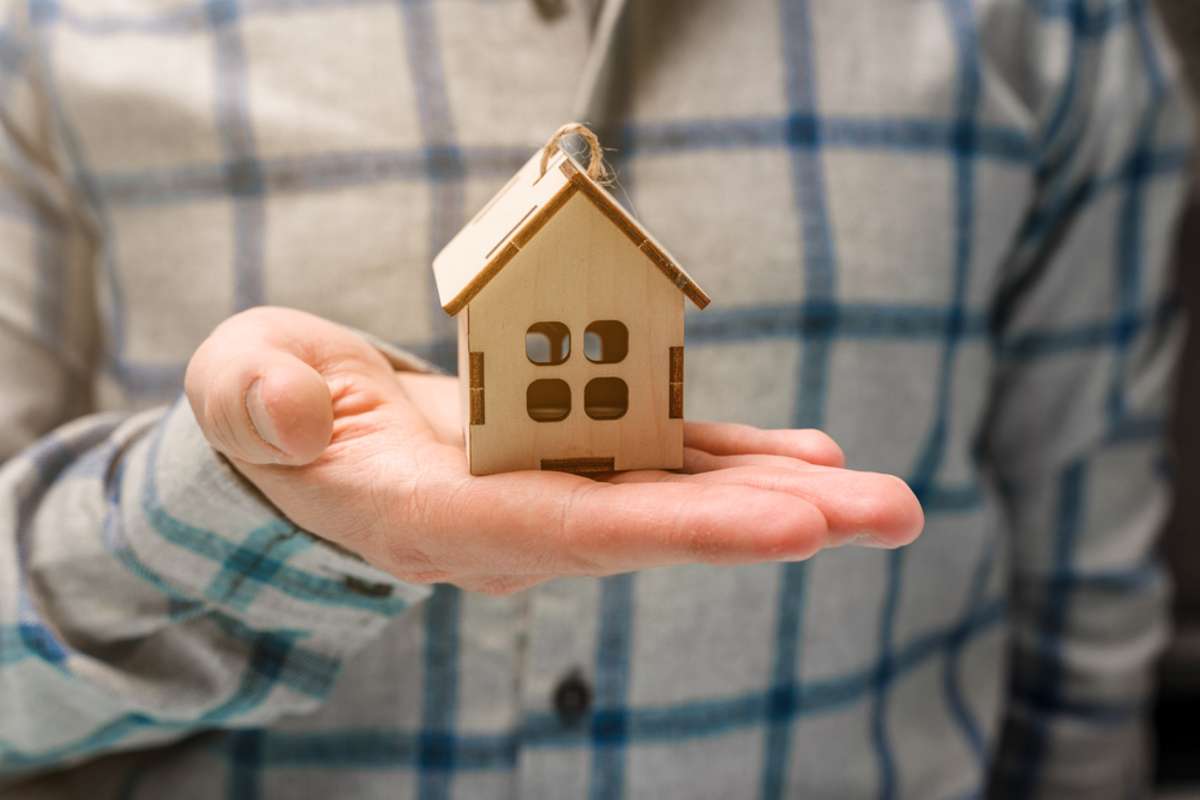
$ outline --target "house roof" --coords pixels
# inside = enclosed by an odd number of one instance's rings
[[[615,199],[609,192],[587,176],[586,171],[569,155],[560,151],[550,161],[544,175],[540,171],[541,154],[539,150],[449,243],[436,257],[433,265],[440,302],[447,314],[456,315],[499,273],[576,192],[587,198],[678,288],[700,308],[707,306],[711,299],[669,254]]]

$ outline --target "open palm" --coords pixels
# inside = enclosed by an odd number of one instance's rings
[[[909,487],[893,476],[844,469],[837,444],[819,431],[759,429],[732,424],[686,423],[683,471],[648,470],[620,473],[598,480],[554,472],[525,471],[478,477],[468,473],[460,426],[456,380],[447,377],[397,371],[359,335],[336,324],[294,310],[265,308],[242,313],[224,322],[193,356],[186,381],[189,400],[208,439],[295,524],[355,553],[401,579],[413,582],[450,582],[468,590],[501,593],[517,591],[558,576],[608,574],[680,563],[729,564],[807,558],[823,547],[853,541],[896,547],[916,538],[924,520]]]

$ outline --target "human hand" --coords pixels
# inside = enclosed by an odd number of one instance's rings
[[[418,583],[448,582],[471,591],[505,595],[559,576],[596,576],[682,563],[730,564],[806,559],[823,547],[862,541],[885,547],[904,545],[920,534],[924,516],[911,490],[897,477],[844,469],[841,450],[825,433],[809,430],[766,430],[731,424],[686,422],[684,468],[680,473],[652,470],[619,473],[600,481],[558,472],[526,471],[477,477],[468,472],[461,431],[455,378],[394,371],[386,359],[360,336],[334,323],[292,309],[260,308],[238,314],[220,325],[192,356],[186,375],[187,396],[207,440],[295,524],[355,553],[401,580]]]

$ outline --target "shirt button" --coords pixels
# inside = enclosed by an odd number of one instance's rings
[[[577,669],[566,676],[557,686],[553,695],[553,703],[560,720],[565,726],[572,726],[579,722],[589,710],[591,703],[592,690]]]

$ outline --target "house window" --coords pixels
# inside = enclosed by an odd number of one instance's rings
[[[618,419],[624,416],[628,409],[628,387],[622,379],[612,377],[590,379],[585,388],[585,411],[590,418],[598,420],[609,420]]]
[[[571,406],[571,389],[565,381],[558,379],[540,379],[531,382],[527,388],[527,411],[531,419],[540,422],[553,422],[563,420],[569,415]]]
[[[525,339],[526,354],[530,362],[539,365],[556,365],[564,363],[570,355],[570,333],[568,327],[559,322],[538,322],[528,328]]]
[[[585,330],[584,351],[588,360],[594,363],[616,363],[621,361],[627,356],[629,339],[627,327],[618,320],[601,320],[590,323]]]

